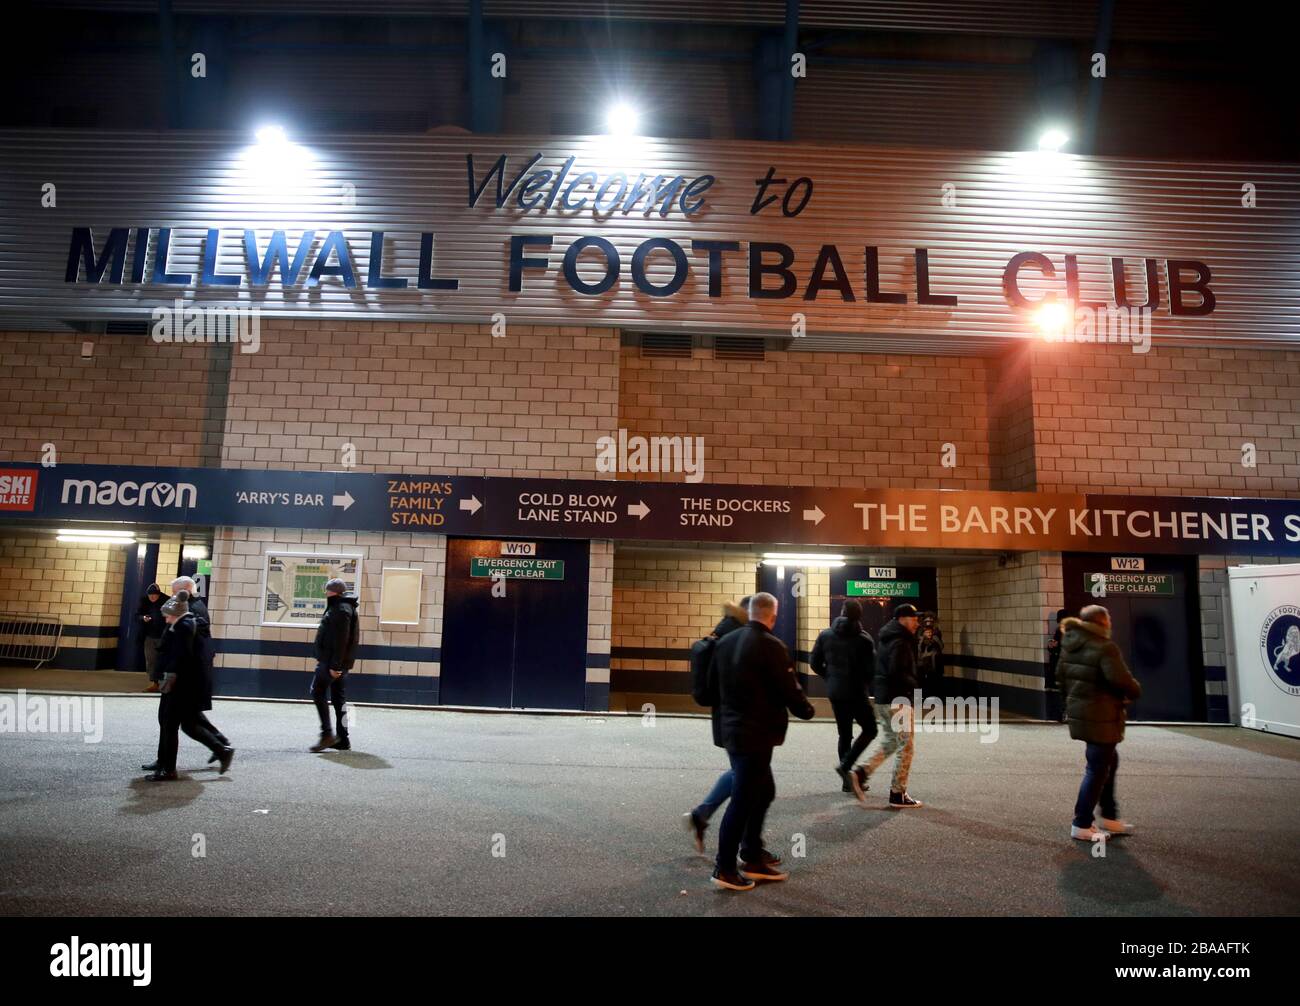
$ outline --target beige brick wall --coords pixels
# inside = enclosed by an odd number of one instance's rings
[[[611,653],[614,583],[614,544],[609,541],[594,540],[590,543],[587,633],[587,654],[607,654]],[[588,667],[586,678],[587,682],[608,684],[610,679],[610,668]]]
[[[442,603],[445,580],[446,540],[444,536],[403,533],[366,533],[250,528],[220,528],[214,543],[214,586],[210,605],[214,634],[221,638],[312,643],[314,627],[260,626],[259,604],[266,551],[277,548],[295,551],[338,551],[362,555],[360,606],[362,644],[440,648],[442,633]],[[420,626],[383,625],[379,624],[381,572],[384,565],[423,569]],[[309,657],[219,653],[219,665],[309,672],[314,666]],[[354,673],[438,676],[437,663],[358,659]]]
[[[1007,491],[1033,491],[1037,483],[1033,389],[1031,379],[1032,354],[1029,347],[1016,347],[991,363],[988,372],[990,450],[993,478],[990,488]]]
[[[214,386],[209,379],[215,362],[226,347],[155,343],[146,336],[117,336],[40,332],[0,332],[0,441],[3,459],[39,461],[46,442],[55,444],[58,462],[196,466],[213,462],[220,426],[213,418],[225,403],[220,380]],[[92,359],[81,360],[81,346],[86,340],[95,343]]]
[[[694,642],[711,631],[723,615],[722,605],[725,600],[735,601],[755,591],[755,567],[760,554],[713,554],[693,551],[680,553],[619,550],[614,554],[612,644],[615,650],[621,647],[688,649]],[[687,659],[673,661],[615,658],[612,665],[617,669],[689,672]]]
[[[228,467],[341,470],[343,444],[355,444],[357,471],[595,478],[596,440],[616,427],[618,384],[618,332],[607,329],[510,325],[504,338],[492,338],[489,326],[312,321],[271,321],[264,325],[262,352],[234,355],[223,459]]]
[[[1204,663],[1209,666],[1227,666],[1227,630],[1225,625],[1229,604],[1226,594],[1228,583],[1227,569],[1232,566],[1285,564],[1297,562],[1294,557],[1247,556],[1217,556],[1205,555],[1198,558],[1198,581],[1203,655]],[[1212,694],[1226,693],[1219,682],[1207,682],[1207,693]]]
[[[639,346],[623,347],[619,383],[619,425],[635,436],[703,436],[706,482],[910,488],[988,489],[990,485],[988,359],[924,356],[882,356],[801,352],[769,352],[762,362],[714,360],[710,350],[696,349],[691,359],[641,358]],[[683,481],[683,475],[646,473],[619,477],[643,480]],[[941,455],[944,443],[955,445],[958,467],[944,468]]]
[[[0,533],[0,613],[57,615],[64,626],[118,626],[123,581],[130,546],[63,544],[57,542],[53,531],[15,532]],[[60,648],[112,649],[117,642],[115,637],[95,638],[64,635]]]
[[[182,536],[180,532],[168,532],[164,531],[160,535],[157,565],[157,581],[165,592],[168,588],[170,581],[176,577],[181,557],[182,541]]]
[[[805,594],[800,600],[796,628],[797,650],[810,654],[820,632],[827,627],[827,615],[830,603],[830,571],[826,568],[799,570],[805,578]],[[811,674],[811,668],[807,662],[798,658],[796,653],[796,668],[800,673]],[[787,576],[792,575],[793,570],[787,569]]]
[[[1063,601],[1060,557],[1058,553],[1025,553],[1013,557],[1004,568],[995,558],[938,570],[939,612],[946,653],[1040,663],[1045,662],[1047,631]],[[1043,690],[1043,675],[956,667],[948,664],[947,674],[1033,690]]]
[[[1039,487],[1046,491],[1130,492],[1159,495],[1194,494],[1264,496],[1293,495],[1300,490],[1300,402],[1295,389],[1300,386],[1300,353],[1156,346],[1148,354],[1135,354],[1123,345],[1097,347],[1062,344],[1037,344],[1033,351],[1034,416]],[[1248,441],[1257,445],[1257,468],[1242,467],[1242,445]]]

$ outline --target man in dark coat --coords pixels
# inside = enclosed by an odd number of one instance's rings
[[[159,710],[160,737],[158,760],[151,765],[142,766],[149,781],[168,781],[177,779],[178,730],[209,748],[220,763],[220,772],[225,774],[234,756],[234,748],[223,743],[203,724],[202,709],[205,695],[210,695],[210,683],[206,667],[196,646],[198,630],[196,617],[189,610],[187,591],[180,590],[162,606],[162,613],[167,623],[159,648],[159,664],[163,674]]]
[[[316,753],[327,749],[350,750],[350,742],[345,716],[345,696],[346,676],[354,664],[359,635],[357,610],[359,601],[355,594],[347,593],[347,583],[335,577],[325,584],[327,606],[316,633],[314,651],[317,663],[311,689],[311,694],[319,715],[321,730],[319,741],[309,749]],[[332,701],[338,728],[331,731],[329,709]]]
[[[918,677],[924,694],[941,697],[943,693],[943,668],[942,664],[943,644],[942,631],[934,612],[925,612],[921,617],[917,638],[918,655],[917,660]]]
[[[836,771],[842,782],[842,792],[853,792],[861,800],[865,799],[866,769],[855,768],[856,761],[878,732],[868,693],[874,668],[874,644],[862,625],[862,607],[857,601],[846,600],[841,615],[819,634],[811,655],[810,664],[815,673],[827,679],[827,691],[835,717],[838,731],[838,761]],[[853,740],[854,721],[862,728],[857,740]]]
[[[158,651],[160,640],[167,626],[161,609],[164,599],[160,586],[156,583],[151,583],[146,589],[139,603],[136,616],[141,635],[143,653],[149,684],[144,691],[157,692],[160,688],[162,676],[158,669]]]
[[[1067,609],[1058,609],[1056,616],[1056,627],[1052,638],[1048,644],[1048,666],[1045,687],[1047,699],[1047,715],[1062,722],[1066,721],[1063,696],[1058,686],[1056,673],[1060,658],[1063,633],[1063,622],[1069,616]]]
[[[708,794],[697,807],[683,815],[684,825],[693,838],[697,852],[704,853],[704,836],[710,819],[720,806],[731,796],[734,779],[734,773],[729,769],[721,774]],[[748,621],[747,605],[751,599],[747,596],[738,603],[724,602],[723,617],[706,639],[717,640],[744,626]],[[720,705],[715,700],[710,706],[714,746],[723,747],[720,720]],[[715,662],[711,659],[705,671],[707,678],[703,691],[709,695],[716,697]]]
[[[204,714],[212,709],[213,663],[215,648],[211,631],[211,616],[204,600],[196,595],[196,583],[192,577],[182,576],[172,581],[171,588],[173,595],[182,590],[187,592],[189,599],[189,609],[195,617],[196,627],[196,646],[205,665],[205,692],[197,719],[222,745],[229,746],[231,742]],[[215,754],[208,763],[218,760]]]
[[[1064,618],[1061,654],[1056,673],[1065,698],[1070,737],[1085,742],[1086,769],[1077,799],[1070,837],[1088,842],[1114,834],[1131,834],[1133,827],[1120,819],[1115,796],[1115,783],[1119,760],[1117,749],[1124,736],[1127,704],[1141,697],[1141,686],[1127,667],[1119,647],[1111,640],[1111,623],[1107,609],[1097,604],[1083,608],[1079,618]],[[1101,829],[1094,827],[1094,809],[1100,804]]]
[[[733,793],[721,826],[718,854],[712,880],[715,885],[730,890],[752,890],[756,880],[779,881],[789,877],[772,863],[774,857],[763,848],[762,831],[766,813],[776,793],[771,768],[773,749],[783,743],[788,725],[788,710],[803,719],[811,719],[815,712],[798,684],[787,647],[771,632],[776,623],[777,599],[769,593],[757,593],[751,597],[748,624],[718,641],[714,657],[719,692],[721,737],[729,757],[734,775]]]
[[[912,702],[918,685],[916,633],[920,615],[912,604],[901,604],[894,609],[894,618],[883,626],[880,633],[874,680],[875,711],[881,746],[868,760],[865,767],[868,778],[890,755],[897,754],[890,791],[889,806],[891,810],[910,809],[923,805],[909,796],[906,788],[914,749],[914,713]]]

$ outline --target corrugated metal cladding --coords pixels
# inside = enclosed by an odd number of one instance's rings
[[[1092,38],[1096,31],[1100,0],[1073,0],[1049,3],[1027,3],[1022,0],[801,0],[800,24],[808,27],[1046,37]],[[566,0],[484,0],[484,16],[498,18],[599,19],[775,26],[784,24],[785,0]],[[465,17],[468,5],[464,0],[371,0],[363,5],[349,0],[171,0],[176,14],[350,16],[422,16]],[[1171,16],[1168,4],[1149,0],[1121,0],[1116,5],[1113,38],[1160,41],[1208,40],[1215,37],[1215,23],[1226,11],[1207,0],[1188,0]],[[151,14],[157,12],[157,0],[44,0],[48,7]]]
[[[727,138],[750,129],[755,102],[752,68],[746,63],[669,63],[647,59],[621,59],[603,62],[587,59],[550,57],[543,59],[517,58],[511,65],[511,73],[524,100],[505,101],[502,129],[505,134],[526,134],[541,129],[558,133],[588,133],[601,131],[604,124],[600,117],[611,102],[623,96],[633,100],[649,122],[646,131],[659,132],[652,124],[663,123],[672,134],[694,138]],[[709,100],[701,101],[701,95],[709,95]]]
[[[1176,163],[1003,152],[972,152],[642,139],[620,143],[603,137],[540,138],[433,135],[417,137],[319,136],[268,163],[251,154],[242,135],[8,131],[0,133],[0,314],[8,327],[82,319],[137,319],[194,288],[65,283],[72,228],[91,225],[101,245],[109,227],[176,227],[169,270],[199,274],[204,228],[224,228],[217,269],[243,275],[242,230],[256,229],[263,250],[273,228],[287,229],[292,251],[302,230],[316,230],[312,258],[330,229],[344,230],[363,282],[372,230],[388,231],[384,274],[409,278],[411,290],[346,289],[328,276],[317,289],[289,288],[199,288],[199,302],[256,304],[268,315],[345,319],[488,320],[500,310],[512,321],[789,336],[794,312],[804,313],[814,346],[866,349],[903,341],[915,351],[980,352],[1032,333],[1028,321],[1008,307],[1002,289],[1003,270],[1018,251],[1049,254],[1059,273],[1050,283],[1027,269],[1021,284],[1031,298],[1060,286],[1065,253],[1078,254],[1085,299],[1111,300],[1110,256],[1126,257],[1131,291],[1144,294],[1142,258],[1160,259],[1162,307],[1153,320],[1154,335],[1190,343],[1300,344],[1300,170],[1286,166]],[[538,150],[546,156],[538,166],[558,170],[569,153],[578,157],[570,181],[581,171],[717,176],[702,212],[692,218],[571,212],[498,209],[487,192],[476,208],[467,207],[466,153],[473,153],[479,178],[503,151],[511,177]],[[748,297],[746,254],[728,254],[724,261],[722,298],[709,298],[706,255],[690,252],[690,239],[785,242],[794,248],[799,291],[791,300],[764,300]],[[650,236],[668,237],[685,245],[690,272],[678,293],[657,299],[636,292],[629,273],[633,249]],[[568,245],[581,236],[607,237],[621,253],[623,274],[611,290],[596,297],[577,294],[562,278],[561,263]],[[1163,260],[1200,259],[1212,269],[1217,308],[1206,318],[1170,318]],[[811,202],[800,216],[783,219],[778,205],[751,216],[756,181],[770,168],[789,180],[805,174],[815,182]],[[813,301],[800,300],[821,245],[837,244],[857,300],[848,304],[829,288]],[[553,234],[547,271],[526,271],[520,293],[507,291],[510,236]],[[416,291],[422,230],[437,233],[432,275],[460,279],[457,291]],[[878,246],[882,289],[908,294],[906,306],[866,303],[864,246]],[[917,304],[913,248],[929,248],[932,291],[961,298],[956,308]],[[667,284],[672,260],[661,251],[650,258],[650,282]],[[578,272],[590,284],[603,274],[589,251]],[[41,208],[41,186],[57,185],[57,207]],[[1242,207],[1242,183],[1255,185],[1258,208]]]
[[[794,132],[798,140],[894,145],[1016,149],[1025,144],[1025,124],[1038,120],[1038,104],[1029,67],[993,67],[983,70],[832,65],[818,68],[795,87]]]
[[[237,54],[229,86],[229,106],[255,110],[274,100],[276,109],[292,110],[293,120],[310,130],[350,132],[418,132],[435,125],[463,122],[465,101],[465,59],[397,52],[332,53],[329,58],[328,81],[323,86],[323,80],[302,53],[270,51],[251,54]]]

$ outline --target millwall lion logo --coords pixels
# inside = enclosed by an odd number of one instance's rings
[[[1262,625],[1259,640],[1261,657],[1274,684],[1290,695],[1300,696],[1300,606],[1287,604],[1277,607],[1267,615]]]
[[[1287,630],[1284,643],[1274,650],[1273,670],[1278,671],[1288,671],[1291,659],[1300,654],[1300,625],[1293,625]]]

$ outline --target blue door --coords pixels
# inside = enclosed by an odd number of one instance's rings
[[[589,546],[587,542],[536,540],[532,555],[506,555],[516,543],[493,539],[448,538],[439,700],[442,704],[510,708],[583,709],[585,699]],[[494,579],[491,572],[504,568],[509,557],[511,574],[547,574],[535,577]]]
[[[137,620],[137,611],[145,589],[154,579],[159,547],[156,543],[143,545],[128,550],[119,615],[118,642],[115,667],[118,671],[139,672],[145,670],[141,627]]]
[[[1114,570],[1113,557],[1105,554],[1064,553],[1062,557],[1065,608],[1073,616],[1085,605],[1100,604],[1110,611],[1113,641],[1119,646],[1129,667],[1142,685],[1143,696],[1128,708],[1129,720],[1183,721],[1202,722],[1207,719],[1199,601],[1197,560],[1193,557],[1157,555],[1120,557],[1130,563],[1137,559],[1141,567],[1128,572]],[[1097,585],[1097,575],[1103,577],[1100,587],[1105,596],[1095,597],[1089,585]]]

